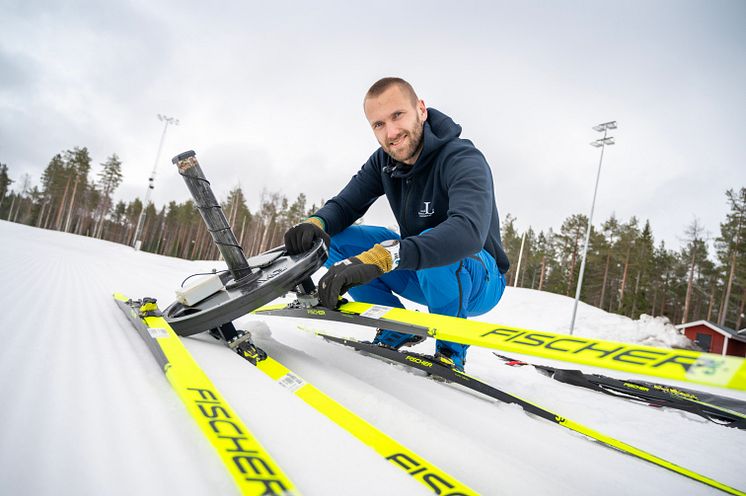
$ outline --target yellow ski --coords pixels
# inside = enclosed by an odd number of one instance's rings
[[[687,350],[660,348],[531,330],[428,313],[357,302],[350,302],[340,306],[338,310],[331,310],[321,307],[304,308],[296,304],[281,304],[264,306],[252,312],[257,315],[270,315],[335,321],[388,329],[455,342],[511,352],[646,375],[734,389],[746,390],[746,359]]]
[[[116,292],[114,298],[148,346],[174,389],[205,436],[215,449],[243,495],[260,496],[298,494],[293,484],[218,391],[210,380],[197,364],[166,321],[162,318],[153,299],[131,300]]]
[[[305,381],[279,362],[269,357],[256,362],[256,366],[264,373],[345,430],[399,468],[403,470],[436,494],[441,494],[465,496],[479,494],[473,490],[373,426],[331,398],[311,384]]]

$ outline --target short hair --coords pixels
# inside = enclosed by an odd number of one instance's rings
[[[394,86],[398,86],[404,93],[408,94],[413,105],[416,106],[419,99],[412,86],[404,79],[397,77],[385,77],[375,82],[368,90],[364,99],[364,103],[367,99],[379,96],[391,87]]]

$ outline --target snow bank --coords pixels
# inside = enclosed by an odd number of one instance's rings
[[[642,314],[638,321],[627,317],[610,313],[582,302],[578,305],[574,334],[586,337],[671,348],[691,348],[691,341],[678,331],[666,317],[653,317]],[[501,301],[495,309],[476,320],[484,320],[510,326],[569,334],[574,299],[566,296],[523,288],[508,287]]]

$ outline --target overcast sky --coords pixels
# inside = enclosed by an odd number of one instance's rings
[[[163,127],[157,113],[179,118],[180,125],[168,128],[152,198],[158,207],[171,200],[184,201],[189,194],[169,159],[182,151],[194,149],[219,198],[240,182],[255,210],[263,189],[280,192],[292,200],[303,191],[312,203],[333,197],[378,146],[362,112],[362,98],[369,85],[382,76],[397,75],[409,80],[425,103],[450,115],[484,154],[492,167],[500,214],[517,216],[519,228],[558,229],[567,215],[589,212],[600,151],[588,144],[599,136],[591,126],[616,119],[616,145],[606,149],[594,221],[596,225],[613,213],[625,222],[632,214],[651,222],[656,239],[678,248],[686,226],[697,217],[714,238],[726,213],[725,190],[746,186],[746,3],[742,1],[546,1],[540,2],[464,1],[355,2],[345,1],[75,1],[0,0],[3,32],[0,42],[0,158],[16,181],[27,172],[35,183],[53,155],[76,146],[88,146],[97,169],[114,152],[124,162],[124,181],[116,195],[118,199],[143,198]],[[379,201],[366,216],[366,223],[392,224],[386,201]]]

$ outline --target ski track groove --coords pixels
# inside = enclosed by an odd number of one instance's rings
[[[32,488],[22,487],[15,488],[37,492],[43,490],[43,481],[33,477],[33,469],[27,465],[17,468],[13,472],[6,468],[13,466],[12,459],[19,456],[27,460],[43,459],[43,445],[39,430],[44,428],[44,424],[27,425],[25,414],[33,408],[46,406],[37,404],[36,386],[43,380],[44,368],[38,364],[46,348],[41,344],[43,337],[34,335],[38,328],[33,310],[35,303],[33,295],[38,293],[43,280],[55,273],[44,274],[42,264],[36,264],[30,252],[10,253],[8,245],[2,243],[3,287],[1,294],[3,311],[1,331],[4,345],[0,348],[0,393],[5,400],[4,406],[0,411],[0,428],[3,432],[0,448],[0,480],[12,487],[25,481],[33,481]],[[17,291],[14,286],[30,284],[29,290]],[[23,350],[30,346],[36,353],[24,355]],[[25,426],[28,428],[16,428],[16,426]],[[7,264],[12,259],[15,264]]]
[[[0,395],[13,390],[13,397],[0,411],[0,493],[9,490],[13,494],[58,494],[71,484],[79,494],[113,494],[152,493],[206,494],[216,490],[221,494],[236,494],[237,489],[176,396],[142,340],[114,303],[108,283],[100,274],[111,274],[113,279],[124,277],[125,270],[112,263],[107,270],[80,270],[89,265],[84,253],[58,246],[65,256],[49,257],[50,247],[56,244],[54,239],[40,242],[31,238],[22,252],[9,253],[6,247],[1,250],[3,265],[2,315],[0,358]],[[196,454],[204,460],[205,476],[199,484],[184,476],[178,468]],[[30,427],[26,419],[31,411],[45,411]],[[112,422],[130,426],[125,429],[111,429]],[[141,387],[143,378],[151,386],[147,392]],[[37,477],[38,466],[44,467],[44,477]],[[20,285],[24,291],[13,291],[12,284]],[[19,465],[13,459],[35,461]],[[40,304],[45,306],[44,312],[33,311]],[[165,401],[152,402],[154,394]],[[97,312],[96,308],[109,308],[107,312]],[[144,440],[148,451],[140,451]]]

